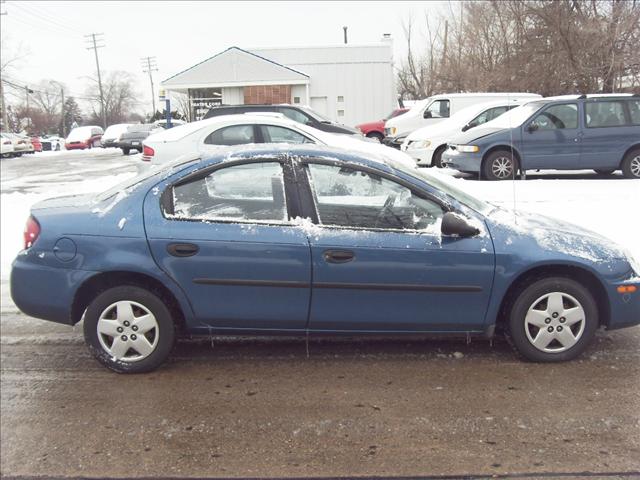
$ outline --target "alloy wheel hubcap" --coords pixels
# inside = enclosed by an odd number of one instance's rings
[[[101,313],[97,325],[98,338],[102,347],[114,360],[126,362],[136,362],[148,357],[156,348],[159,337],[159,327],[155,317],[144,305],[131,301],[120,301],[110,305]]]
[[[510,177],[512,173],[513,169],[512,160],[507,157],[497,157],[492,163],[492,171],[495,176],[496,177],[501,179]]]
[[[640,155],[636,155],[631,161],[630,169],[632,174],[636,177],[640,177]]]
[[[540,297],[531,304],[524,319],[526,336],[531,344],[539,350],[548,353],[560,353],[568,350],[574,346],[582,336],[585,326],[585,312],[580,303],[572,296],[563,292],[551,292]]]

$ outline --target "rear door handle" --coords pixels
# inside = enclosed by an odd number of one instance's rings
[[[197,245],[189,243],[172,243],[167,246],[167,251],[170,255],[178,257],[187,257],[195,255],[199,252],[199,248]]]
[[[337,264],[350,262],[356,258],[354,252],[346,250],[326,250],[323,254],[324,260],[329,263],[333,263]]]

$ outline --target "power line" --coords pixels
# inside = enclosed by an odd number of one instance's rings
[[[152,108],[152,115],[155,115],[156,110],[155,101],[155,97],[153,80],[152,73],[154,71],[158,71],[157,66],[156,57],[143,57],[141,59],[143,72],[149,74],[149,78],[151,86]]]
[[[100,45],[96,44],[99,42],[104,42],[104,38],[97,38],[105,35],[101,33],[99,34],[93,33],[85,36],[91,46],[86,49],[89,50],[94,49],[94,51],[97,71],[100,96],[102,118],[103,124],[103,128],[107,128],[106,121],[106,115],[104,97],[101,78],[101,75],[98,57],[98,48],[102,48],[106,46],[104,44]]]

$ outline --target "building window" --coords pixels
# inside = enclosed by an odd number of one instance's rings
[[[338,96],[337,99],[338,102],[344,102],[344,96]]]
[[[338,116],[344,116],[344,110],[338,110],[337,112]]]
[[[294,97],[294,101],[293,99],[294,104],[299,104],[300,102],[300,97]]]

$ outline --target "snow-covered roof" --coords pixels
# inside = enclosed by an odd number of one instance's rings
[[[270,59],[234,46],[223,51],[163,81],[162,85],[168,89],[229,87],[236,86],[274,84],[305,84],[309,82],[309,78],[306,74],[276,62]]]

